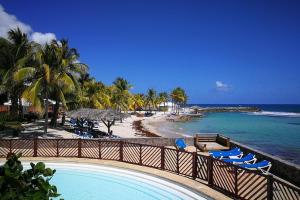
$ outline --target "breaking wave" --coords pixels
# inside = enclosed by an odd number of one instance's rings
[[[300,113],[288,112],[279,112],[265,111],[262,111],[258,112],[252,112],[248,114],[254,115],[258,115],[271,116],[286,117],[300,117]]]

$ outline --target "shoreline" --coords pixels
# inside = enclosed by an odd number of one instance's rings
[[[171,126],[165,125],[169,123],[174,123],[167,120],[168,116],[171,113],[158,113],[158,115],[156,114],[152,117],[142,120],[142,125],[144,128],[145,129],[161,137],[168,137],[172,138],[179,137],[192,137],[192,136],[184,134],[184,133],[173,130],[167,130],[166,128]]]

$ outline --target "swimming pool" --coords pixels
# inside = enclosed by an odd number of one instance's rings
[[[46,166],[57,170],[57,171],[51,182],[57,186],[59,192],[63,195],[59,198],[63,198],[66,200],[82,200],[86,199],[91,200],[106,199],[113,200],[118,199],[127,200],[168,200],[166,199],[175,200],[179,199],[190,200],[194,199],[201,200],[208,199],[200,194],[190,190],[172,182],[146,174],[134,171],[106,166],[89,164],[65,163],[58,163],[46,162]],[[24,163],[25,166],[30,164],[28,163]]]

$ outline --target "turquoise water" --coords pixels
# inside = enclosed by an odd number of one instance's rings
[[[266,152],[292,162],[300,164],[300,113],[264,111],[260,113],[214,113],[206,114],[203,118],[188,122],[173,123],[173,128],[188,135],[193,135],[196,133],[220,133],[235,140]]]
[[[101,167],[99,169],[92,166],[86,166],[82,168],[78,165],[74,164],[70,169],[67,165],[62,167],[58,164],[47,164],[46,162],[47,167],[55,168],[57,171],[51,181],[52,184],[56,185],[61,196],[56,199],[63,198],[66,200],[81,200],[85,199],[92,200],[96,200],[100,199],[107,200],[115,200],[119,199],[128,200],[168,200],[191,199],[199,199],[203,200],[206,199],[194,193],[182,193],[181,189],[176,188],[180,186],[167,182],[157,178],[146,175],[146,176],[140,173],[132,172],[111,168],[118,171],[110,171],[109,167],[105,167],[104,171]],[[171,184],[171,186],[167,185]],[[185,190],[187,189],[181,188]]]

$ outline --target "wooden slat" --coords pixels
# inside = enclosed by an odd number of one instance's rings
[[[62,157],[78,157],[78,140],[76,139],[62,139],[64,140],[59,140],[58,144],[59,156]]]
[[[57,156],[57,140],[51,140],[45,139],[43,140],[38,140],[37,145],[37,156],[48,157],[53,157]]]
[[[142,147],[142,165],[152,167],[158,168],[161,167],[161,162],[160,158],[161,154],[161,147],[147,146],[146,145]]]
[[[99,158],[99,142],[95,140],[82,140],[81,143],[81,157],[86,158]]]
[[[12,153],[19,154],[17,153],[22,153],[22,156],[25,157],[33,157],[34,153],[34,144],[33,140],[26,140],[21,139],[19,140],[12,140],[11,146],[12,150]]]
[[[173,172],[177,172],[177,154],[176,150],[172,149],[165,148],[165,170]]]
[[[197,178],[204,180],[207,180],[208,176],[207,177],[208,163],[208,159],[206,157],[199,155],[197,155]]]
[[[139,164],[140,160],[139,158],[140,156],[140,146],[137,144],[128,143],[124,143],[123,150],[123,161],[126,162],[130,163]]]
[[[119,160],[120,158],[120,142],[113,141],[113,142],[108,141],[105,141],[101,142],[101,158],[107,160]]]
[[[0,157],[6,157],[9,152],[10,154],[10,146],[11,140],[0,140]]]
[[[297,188],[293,186],[283,182],[277,179],[274,179],[273,186],[273,199],[276,200],[300,200],[300,192],[299,188]]]

